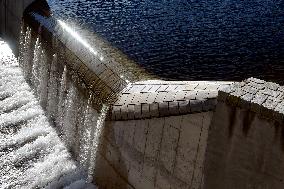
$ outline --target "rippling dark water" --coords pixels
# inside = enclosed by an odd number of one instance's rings
[[[252,76],[283,83],[284,75],[284,2],[280,0],[119,0],[48,0],[54,15],[62,19],[75,18],[80,22],[91,28],[105,39],[125,53],[148,71],[164,78],[178,80],[240,80]]]

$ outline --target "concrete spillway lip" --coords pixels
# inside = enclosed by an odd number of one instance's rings
[[[218,101],[227,103],[235,107],[239,107],[243,109],[248,110],[257,114],[264,118],[277,121],[279,123],[284,123],[284,87],[272,82],[266,82],[266,81],[254,78],[249,78],[249,79],[233,84],[228,87],[221,89],[218,96]]]
[[[63,44],[59,49],[68,49],[63,53],[68,66],[83,79],[85,83],[89,84],[89,89],[94,92],[97,99],[101,98],[103,103],[108,98],[108,102],[111,106],[110,116],[107,118],[113,120],[126,120],[159,117],[209,111],[214,110],[217,102],[216,98],[219,90],[233,83],[233,82],[192,81],[167,81],[155,79],[136,64],[120,51],[109,44],[91,31],[83,29],[73,23],[69,23],[50,17],[46,17],[33,12],[28,15],[42,26],[39,27],[47,29],[42,34],[49,32],[55,38]]]
[[[96,188],[85,181],[86,175],[84,171],[79,168],[58,136],[56,131],[49,123],[33,92],[25,80],[22,72],[17,61],[8,45],[0,39],[0,142],[0,188],[62,188],[67,187],[72,188],[79,186],[82,188]]]

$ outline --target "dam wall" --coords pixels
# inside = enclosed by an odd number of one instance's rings
[[[207,189],[228,189],[226,188],[236,189],[240,188],[245,189],[255,188],[260,189],[265,189],[272,188],[279,189],[284,187],[283,177],[284,169],[284,163],[283,159],[284,151],[283,145],[284,129],[284,88],[274,83],[264,81],[257,79],[252,78],[231,86],[219,92],[218,102],[210,127],[208,139],[205,165],[204,188]]]
[[[17,50],[18,46],[19,39],[21,26],[22,19],[24,11],[27,7],[35,1],[36,0],[0,0],[0,35],[4,40],[8,41],[11,47],[14,51],[14,52]]]
[[[283,187],[281,175],[283,171],[281,158],[283,153],[282,141],[283,109],[283,87],[252,78],[243,82],[185,81],[164,81],[147,73],[128,57],[94,33],[69,20],[58,20],[31,8],[25,15],[18,38],[19,62],[26,80],[31,87],[39,102],[61,139],[80,167],[87,171],[89,181],[95,183],[101,188],[165,189],[213,188],[269,188],[270,185],[279,188]]]
[[[41,105],[46,112],[73,157],[88,173],[88,178],[102,188],[188,188],[203,187],[203,168],[208,130],[210,121],[217,102],[216,98],[219,89],[227,86],[233,82],[179,81],[166,81],[160,80],[148,74],[118,50],[114,48],[93,33],[78,27],[75,23],[52,19],[33,11],[25,17],[21,30],[19,60],[27,81],[31,85],[39,99]]]

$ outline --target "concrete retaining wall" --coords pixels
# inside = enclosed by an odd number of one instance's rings
[[[269,188],[279,189],[284,187],[284,162],[283,158],[284,154],[284,134],[284,115],[284,88],[276,84],[252,78],[243,82],[235,84],[223,91],[219,92],[218,102],[209,131],[208,144],[206,155],[205,174],[205,189],[240,189],[249,189],[253,188],[258,189],[271,189]]]
[[[101,147],[99,151],[100,156],[98,165],[96,169],[95,180],[103,188],[112,188],[161,189],[171,189],[202,188],[203,182],[203,163],[205,156],[205,151],[207,143],[207,136],[209,125],[211,120],[212,112],[200,113],[179,116],[174,116],[141,120],[117,121],[107,121],[105,127],[103,138],[101,141]],[[106,174],[104,170],[108,170]]]

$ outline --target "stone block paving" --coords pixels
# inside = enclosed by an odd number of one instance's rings
[[[256,113],[261,116],[266,118],[278,121],[283,122],[284,118],[284,87],[278,84],[264,81],[259,79],[254,78],[250,78],[240,83],[235,83],[229,86],[230,87],[223,88],[219,91],[218,100],[235,106],[251,110],[251,111]]]
[[[219,90],[227,87],[234,82],[220,82],[198,81],[174,81],[152,80],[147,80],[134,83],[130,85],[121,92],[116,102],[112,104],[111,120],[126,120],[159,117],[188,114],[188,113],[205,112],[214,110],[217,102],[216,98]]]

